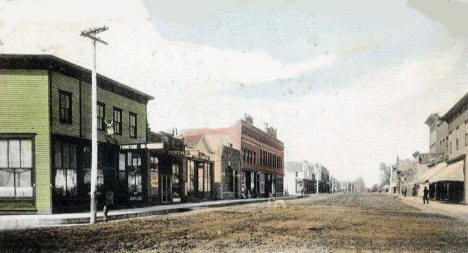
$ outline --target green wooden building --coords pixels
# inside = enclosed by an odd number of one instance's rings
[[[9,55],[1,54],[0,59],[0,212],[12,213],[17,212],[46,213],[75,210],[89,207],[91,136],[91,71],[69,62],[51,55]],[[127,203],[133,201],[145,201],[148,188],[148,174],[144,167],[148,158],[138,151],[124,153],[120,149],[121,145],[147,143],[147,103],[153,97],[101,75],[98,75],[98,136],[99,140],[98,161],[98,197],[111,190],[114,194],[113,199],[118,203]],[[111,123],[115,133],[111,139],[106,137],[106,122]]]

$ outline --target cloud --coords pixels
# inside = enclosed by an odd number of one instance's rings
[[[326,35],[327,26],[319,28],[326,34],[319,40],[338,45],[328,54],[315,54],[300,61],[285,63],[261,48],[250,50],[223,49],[184,41],[172,41],[164,38],[155,28],[152,17],[141,1],[64,1],[58,0],[4,2],[0,8],[0,53],[42,53],[53,54],[89,68],[91,61],[91,46],[88,40],[79,36],[81,30],[94,26],[106,24],[110,29],[101,35],[110,45],[98,47],[98,66],[99,72],[150,94],[157,98],[148,105],[150,126],[155,130],[165,130],[173,127],[188,128],[229,126],[246,112],[253,115],[255,124],[261,128],[266,121],[278,129],[279,137],[286,144],[286,160],[309,160],[327,165],[338,178],[351,179],[361,175],[370,183],[377,179],[377,169],[381,161],[392,163],[397,155],[408,157],[416,150],[423,151],[427,149],[428,131],[423,122],[429,113],[445,111],[466,91],[467,69],[465,41],[454,41],[436,32],[423,38],[424,48],[418,57],[409,56],[410,44],[418,44],[410,29],[388,44],[385,37],[377,33],[372,36],[353,36],[359,31],[360,23],[354,24],[355,29],[348,31],[344,25],[338,38],[332,33]],[[296,90],[291,99],[280,99],[266,95],[269,90],[276,89],[275,82],[283,81],[293,86],[290,80],[303,76],[304,86],[313,85],[323,88],[306,93]],[[241,84],[245,87],[257,87],[255,96],[240,96],[231,91]],[[432,31],[432,25],[420,21],[425,31]],[[374,54],[377,49],[386,54]],[[326,77],[316,72],[329,73]],[[412,28],[419,28],[415,21]]]

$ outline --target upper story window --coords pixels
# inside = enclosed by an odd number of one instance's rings
[[[106,127],[105,120],[105,104],[100,102],[98,102],[97,105],[97,126],[98,130],[105,131]]]
[[[129,136],[132,138],[137,138],[137,115],[134,113],[130,112],[129,115]]]
[[[114,133],[118,135],[122,135],[122,110],[116,107],[114,107],[113,115],[114,127]]]
[[[60,90],[59,91],[59,98],[60,122],[63,123],[71,124],[72,122],[72,102],[71,97],[72,99],[72,93]]]
[[[259,154],[259,159],[260,165],[263,165],[262,158],[263,160],[263,151],[264,150],[260,149]]]

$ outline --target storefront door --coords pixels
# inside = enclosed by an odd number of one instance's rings
[[[172,202],[172,193],[171,176],[169,175],[161,175],[161,202],[163,203],[167,203]]]

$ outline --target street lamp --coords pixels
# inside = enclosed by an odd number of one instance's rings
[[[96,220],[96,193],[97,171],[97,154],[98,156],[97,147],[97,96],[96,73],[96,42],[99,42],[105,45],[109,44],[98,37],[96,35],[109,29],[105,26],[97,28],[92,28],[81,32],[81,36],[86,37],[91,39],[93,43],[93,58],[92,81],[92,88],[91,86],[92,99],[91,104],[92,102],[92,143],[91,147],[92,151],[91,158],[91,178],[90,201],[90,223],[94,224]]]

